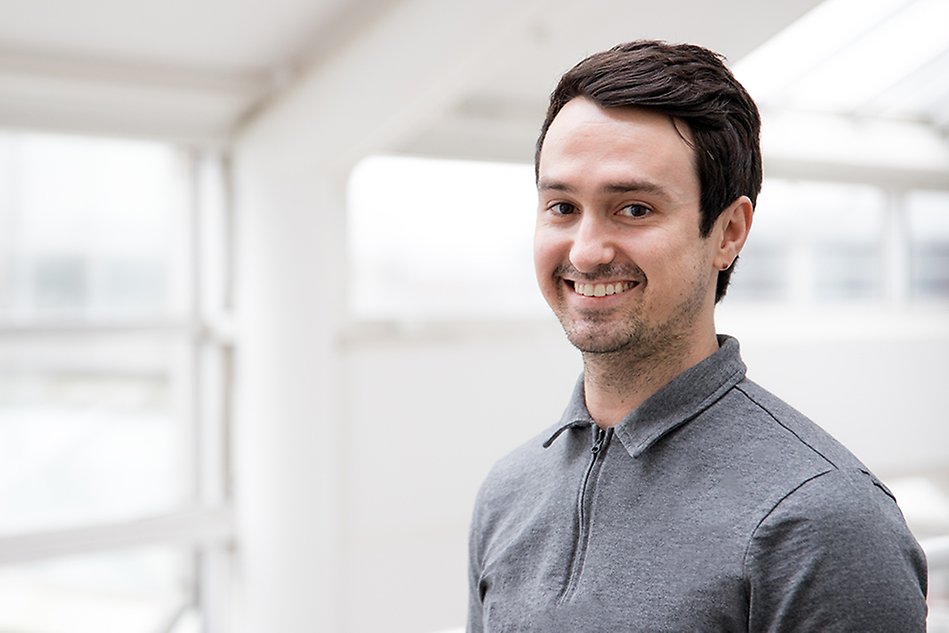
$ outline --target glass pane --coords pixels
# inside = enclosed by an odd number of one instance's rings
[[[195,584],[192,557],[188,552],[169,548],[150,548],[141,550],[103,553],[0,567],[0,631],[23,633],[152,633],[160,631],[198,631],[193,624],[188,628],[176,625],[194,617],[193,600]]]
[[[349,248],[354,281],[349,304],[357,318],[468,318],[548,314],[533,275],[532,244],[537,199],[532,166],[521,165],[376,156],[363,160],[354,170],[349,183]]]
[[[177,507],[189,497],[190,436],[186,433],[186,390],[181,369],[186,358],[186,345],[167,336],[123,335],[87,335],[80,338],[49,335],[0,339],[0,474],[0,533],[68,526],[161,512]]]
[[[0,132],[0,319],[64,318],[75,319],[150,317],[184,314],[187,294],[184,281],[188,270],[187,222],[187,176],[181,154],[168,144],[56,135]]]
[[[731,279],[731,284],[727,292],[728,300],[747,301],[785,301],[789,298],[790,276],[787,269],[790,264],[790,249],[788,244],[768,238],[770,236],[754,234],[743,249]]]
[[[910,194],[907,199],[909,219],[911,271],[910,290],[912,297],[918,299],[949,299],[949,192],[926,192],[920,191]]]
[[[882,192],[874,187],[834,183],[800,182],[769,179],[765,181],[756,209],[751,232],[735,272],[729,296],[739,300],[780,301],[814,301],[825,302],[880,299],[883,295],[883,236],[885,213],[885,200]]]
[[[830,301],[846,300],[883,299],[883,265],[881,248],[878,243],[870,242],[862,243],[858,241],[851,242],[846,239],[839,239],[838,241],[822,240],[815,244],[813,254],[816,272],[815,281],[815,294],[818,299]]]

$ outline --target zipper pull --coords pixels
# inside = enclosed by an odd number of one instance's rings
[[[605,432],[602,428],[598,428],[596,438],[591,450],[593,455],[597,455],[601,449],[605,438]]]

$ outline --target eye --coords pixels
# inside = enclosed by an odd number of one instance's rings
[[[635,218],[641,218],[650,214],[651,210],[650,208],[640,204],[635,203],[624,206],[619,213],[624,216]]]
[[[576,208],[573,204],[565,202],[558,202],[549,206],[547,210],[551,211],[554,215],[560,216],[572,214],[576,212]]]

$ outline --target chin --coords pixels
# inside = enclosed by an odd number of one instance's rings
[[[626,331],[620,332],[604,332],[604,327],[587,324],[583,327],[579,327],[575,324],[562,322],[564,330],[570,343],[580,351],[584,353],[601,354],[620,352],[634,347],[638,339],[635,332]]]

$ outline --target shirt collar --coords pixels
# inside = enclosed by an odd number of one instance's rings
[[[595,423],[588,411],[585,402],[584,377],[582,372],[575,384],[570,400],[554,431],[544,443],[544,448],[548,448],[562,433],[571,428],[578,428],[589,427]]]
[[[637,458],[668,433],[692,420],[719,399],[730,389],[744,378],[746,367],[741,359],[738,341],[731,337],[719,335],[719,350],[675,378],[626,416],[615,428],[616,435],[632,457]],[[582,374],[578,380],[569,403],[555,431],[544,444],[546,448],[562,433],[570,428],[587,427],[595,423],[586,408]]]

